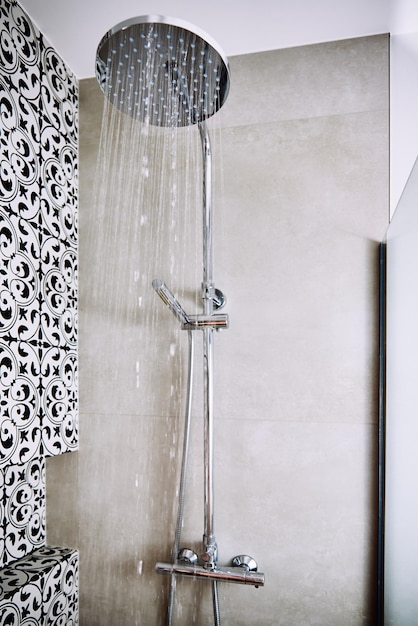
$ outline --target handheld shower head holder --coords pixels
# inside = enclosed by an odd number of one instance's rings
[[[211,315],[196,315],[188,316],[188,321],[182,325],[182,330],[202,330],[206,328],[211,328],[218,331],[229,327],[229,318],[227,314],[213,314]]]
[[[182,330],[202,330],[205,328],[211,328],[218,330],[228,328],[229,324],[229,319],[227,314],[197,315],[188,315],[183,308],[174,295],[163,281],[155,278],[152,282],[152,286],[163,302],[167,305],[170,310],[182,325]]]

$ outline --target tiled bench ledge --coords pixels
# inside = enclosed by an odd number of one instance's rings
[[[78,622],[78,551],[68,548],[46,546],[35,551],[26,557],[16,561],[10,566],[0,570],[0,624],[6,624],[10,626],[53,626],[57,625],[76,626]]]

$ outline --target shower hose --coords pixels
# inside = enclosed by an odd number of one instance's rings
[[[192,331],[188,331],[188,358],[187,391],[183,441],[182,462],[180,478],[178,508],[174,540],[172,550],[172,563],[176,562],[180,548],[181,532],[183,524],[186,485],[188,464],[191,423],[191,417],[192,397],[194,370],[194,335]],[[170,585],[168,609],[167,620],[167,626],[173,626],[173,616],[176,586],[176,576],[173,572],[170,577]],[[214,618],[214,626],[221,626],[217,581],[215,579],[212,583],[212,594]]]

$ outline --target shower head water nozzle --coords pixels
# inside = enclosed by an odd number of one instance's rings
[[[207,35],[188,23],[171,18],[153,15],[133,18],[117,25],[106,33],[99,44],[96,56],[96,77],[103,92],[116,107],[129,116],[157,126],[186,126],[204,121],[217,112],[225,102],[229,89],[229,70],[228,61],[219,48]]]

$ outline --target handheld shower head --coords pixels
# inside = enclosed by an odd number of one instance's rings
[[[163,281],[155,278],[152,282],[152,287],[164,303],[174,315],[181,324],[184,330],[197,330],[210,327],[213,329],[220,330],[228,327],[229,324],[228,315],[224,314],[206,315],[187,315],[186,313],[174,295]]]
[[[174,295],[163,281],[159,279],[154,279],[152,282],[152,286],[163,302],[167,305],[170,310],[175,316],[182,324],[190,324],[190,319]]]
[[[103,92],[116,107],[129,116],[157,126],[186,126],[204,121],[217,112],[225,102],[229,89],[229,70],[228,61],[215,42],[205,34],[186,22],[167,17],[150,15],[133,18],[117,25],[106,33],[99,44],[96,56],[96,77]]]

